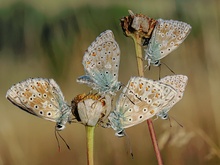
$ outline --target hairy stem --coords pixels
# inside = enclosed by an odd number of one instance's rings
[[[138,69],[139,76],[144,77],[144,73],[143,58],[141,44],[141,37],[137,36],[139,35],[132,34],[131,36],[134,41],[136,53]],[[148,118],[147,122],[151,138],[156,155],[157,161],[158,161],[158,165],[162,165],[163,164],[160,152],[157,141],[156,135],[154,129],[153,124],[150,118],[149,120]]]
[[[86,135],[87,139],[86,137],[87,145],[87,165],[94,165],[94,134],[95,126],[85,126],[86,130]]]

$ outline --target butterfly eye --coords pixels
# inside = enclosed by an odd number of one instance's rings
[[[168,114],[163,114],[161,118],[162,119],[166,120],[167,118],[168,120]]]
[[[64,125],[58,124],[56,126],[56,130],[59,131],[63,130],[65,127]]]
[[[124,137],[125,135],[125,134],[124,130],[122,130],[117,132],[116,131],[115,136],[120,137]]]
[[[118,89],[119,90],[123,87],[121,86],[123,85],[119,84]],[[124,97],[126,96],[124,95],[123,95]]]

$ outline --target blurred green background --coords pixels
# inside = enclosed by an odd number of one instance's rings
[[[193,165],[198,164],[203,165],[215,165],[220,164],[220,81],[220,1],[216,0],[191,0],[163,0],[146,1],[142,0],[132,1],[113,0],[109,1],[89,0],[78,1],[74,0],[39,0],[35,1],[21,0],[0,0],[0,7],[0,138],[0,165],[20,164],[25,165],[36,165],[57,164],[68,165],[72,164],[79,165],[86,165],[86,157],[85,130],[83,125],[77,124],[68,125],[61,133],[71,147],[70,152],[61,141],[62,149],[59,153],[54,134],[54,123],[29,115],[13,105],[5,99],[6,92],[11,85],[30,77],[54,78],[61,88],[68,103],[78,94],[90,91],[86,86],[77,84],[75,80],[79,76],[84,74],[83,67],[81,63],[84,52],[93,40],[102,32],[107,29],[111,29],[114,33],[121,50],[121,58],[119,80],[125,84],[131,76],[137,75],[134,46],[132,40],[124,36],[119,24],[119,19],[129,14],[126,10],[130,9],[137,13],[142,13],[154,18],[172,19],[179,20],[189,23],[192,27],[192,32],[180,47],[162,60],[178,74],[186,74],[189,78],[188,84],[183,99],[170,110],[172,128],[170,122],[158,119],[154,121],[155,130],[157,135],[163,159],[165,165]],[[131,158],[125,138],[114,137],[114,130],[97,127],[95,137],[95,165],[136,165],[149,164],[153,165],[157,164],[146,122],[127,129],[134,155],[134,159]],[[158,68],[152,67],[150,71],[144,72],[147,78],[158,79]],[[162,66],[162,77],[171,73],[166,67]],[[182,124],[183,128],[178,125],[175,120]]]

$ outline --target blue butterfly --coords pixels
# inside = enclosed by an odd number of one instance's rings
[[[148,62],[148,66],[149,68],[151,63],[155,66],[159,66],[160,64],[160,60],[179,47],[179,46],[186,38],[190,32],[192,27],[188,24],[184,22],[172,20],[168,20],[158,19],[156,25],[154,29],[151,37],[149,41],[148,46],[145,50],[145,58]]]
[[[56,130],[59,131],[64,129],[67,122],[71,122],[71,116],[72,116],[71,112],[71,108],[66,102],[63,95],[61,90],[57,83],[52,79],[34,78],[30,78],[26,80],[25,80],[14,85],[7,91],[6,98],[15,105],[22,109],[23,110],[31,114],[50,121],[56,122]]]
[[[132,77],[129,81],[127,85],[123,90],[117,102],[115,110],[111,112],[108,118],[111,126],[116,132],[116,136],[121,137],[125,135],[124,129],[138,124],[156,115],[162,118],[165,118],[164,114],[167,115],[167,113],[182,97],[186,85],[187,77],[180,75],[175,76],[168,76],[160,81],[156,81],[141,77]],[[178,81],[173,80],[179,77],[183,78],[179,84]],[[176,84],[174,86],[173,82]],[[175,88],[178,87],[178,89]]]
[[[120,57],[120,51],[119,46],[115,40],[114,37],[113,32],[110,30],[106,30],[98,36],[94,42],[89,46],[84,55],[82,64],[83,64],[86,75],[82,76],[77,79],[77,82],[82,83],[84,83],[91,87],[95,90],[99,90],[97,91],[102,94],[106,94],[108,93],[114,95],[121,88],[121,84],[118,80],[118,76]]]

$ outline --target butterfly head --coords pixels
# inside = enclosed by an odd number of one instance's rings
[[[160,66],[161,65],[160,60],[157,60],[153,62],[153,65],[156,66]]]
[[[168,114],[163,114],[161,117],[161,119],[165,120],[168,119]]]
[[[117,82],[114,86],[113,89],[114,91],[118,91],[122,89],[122,83],[121,82]]]
[[[62,108],[61,113],[62,111],[62,116],[58,117],[60,118],[58,119],[55,127],[57,131],[62,131],[64,129],[67,122],[71,123],[72,113],[70,107],[71,106],[69,106],[65,104],[66,105]]]
[[[57,132],[58,131],[62,131],[65,127],[66,126],[60,123],[57,123],[55,128]]]
[[[115,134],[115,136],[119,137],[123,137],[126,136],[125,130],[119,130],[121,131],[117,131]]]

